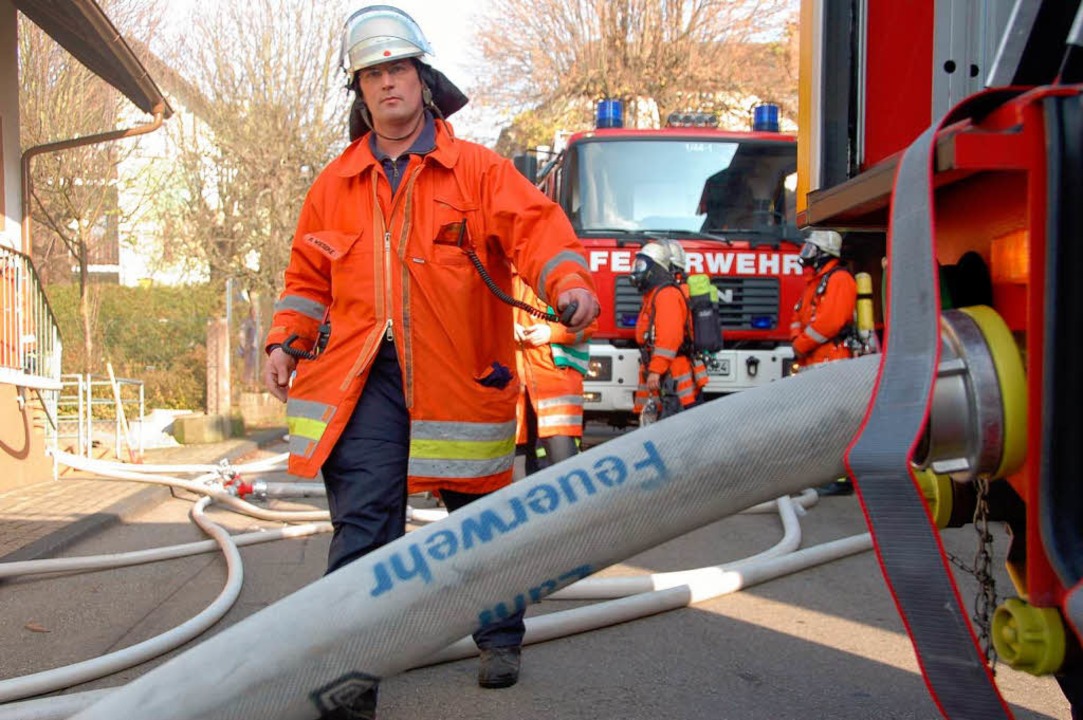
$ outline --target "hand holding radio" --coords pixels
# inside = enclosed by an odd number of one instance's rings
[[[560,321],[572,332],[578,332],[586,329],[600,313],[600,306],[596,297],[591,291],[584,288],[572,288],[561,293],[558,297],[556,307],[560,315]]]

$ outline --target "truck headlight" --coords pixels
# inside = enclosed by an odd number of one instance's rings
[[[612,362],[612,358],[591,356],[589,360],[587,378],[592,381],[607,382],[612,380],[613,373]]]

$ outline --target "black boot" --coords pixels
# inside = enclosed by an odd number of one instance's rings
[[[378,683],[365,690],[356,693],[347,688],[332,696],[325,698],[319,720],[375,720],[378,692]]]
[[[480,658],[478,672],[478,683],[480,687],[493,689],[509,687],[516,684],[519,675],[521,647],[516,646],[480,649]]]

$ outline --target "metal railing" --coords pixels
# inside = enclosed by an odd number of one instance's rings
[[[60,385],[62,343],[58,326],[30,257],[11,248],[0,246],[0,382],[41,391],[59,391]]]
[[[19,389],[21,402],[25,402],[27,389],[33,390],[37,395],[46,420],[44,428],[47,447],[54,447],[57,439],[57,404],[60,386],[62,344],[57,322],[48,302],[41,283],[30,257],[11,248],[0,246],[0,383],[15,385]]]
[[[61,378],[61,386],[57,406],[57,446],[62,448],[71,447],[74,454],[92,458],[94,446],[111,445],[117,459],[128,459],[129,455],[142,456],[144,449],[144,439],[140,420],[145,417],[145,389],[142,381],[116,377],[124,418],[136,418],[136,428],[125,428],[122,423],[122,414],[118,411],[114,392],[108,377],[85,374],[63,374]],[[125,447],[129,450],[129,454],[122,454]]]

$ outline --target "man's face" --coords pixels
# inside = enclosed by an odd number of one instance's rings
[[[382,127],[400,125],[414,120],[422,108],[422,86],[416,66],[409,58],[389,62],[359,70],[359,80],[363,97],[375,124]]]

